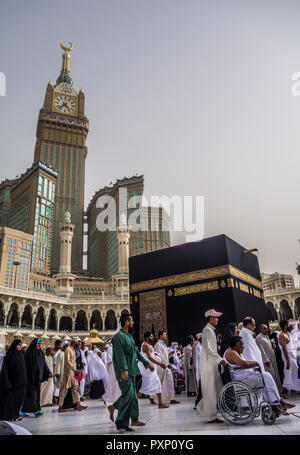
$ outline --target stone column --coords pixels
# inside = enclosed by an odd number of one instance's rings
[[[71,222],[71,217],[69,212],[65,212],[64,217],[64,222],[60,224],[60,237],[61,241],[60,246],[60,260],[59,273],[71,273],[71,257],[72,243],[74,227],[75,227]]]
[[[50,310],[45,310],[45,331],[49,330],[48,329],[48,324],[50,312]]]
[[[292,311],[293,317],[293,319],[296,319],[295,304],[292,300],[289,304]]]
[[[35,319],[37,314],[37,310],[36,310],[32,312],[32,331],[34,331],[35,325]]]
[[[101,312],[102,323],[103,327],[103,332],[105,329],[105,324],[106,312],[104,311],[105,312]]]
[[[22,317],[24,309],[23,311],[23,309],[19,307],[19,318],[18,327],[21,328]]]
[[[59,333],[59,327],[61,315],[61,313],[57,311],[56,315],[57,313],[57,336]]]
[[[90,322],[92,313],[88,312],[86,313],[87,323],[87,331],[91,330],[90,329]]]

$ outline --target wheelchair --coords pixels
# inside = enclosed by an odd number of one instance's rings
[[[262,420],[266,425],[270,425],[274,424],[277,416],[268,400],[268,393],[273,390],[267,389],[262,375],[256,378],[237,381],[232,379],[231,372],[227,363],[221,370],[220,374],[224,385],[218,396],[218,408],[225,421],[234,425],[240,426],[249,424],[260,415]],[[279,401],[271,404],[278,406],[282,411],[283,409]],[[241,371],[244,368],[236,368]],[[261,372],[260,367],[258,370]]]

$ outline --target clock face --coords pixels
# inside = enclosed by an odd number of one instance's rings
[[[54,103],[56,109],[66,114],[75,114],[76,104],[74,100],[74,99],[66,95],[60,95],[55,98]]]

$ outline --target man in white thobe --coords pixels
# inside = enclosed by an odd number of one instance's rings
[[[51,375],[48,379],[47,381],[42,382],[41,386],[40,395],[40,406],[53,406],[53,394],[54,390],[53,373],[54,368],[53,365],[53,357],[51,353],[51,346],[47,346],[45,349],[45,361],[51,373]]]
[[[192,348],[194,341],[194,340],[193,336],[189,336],[188,339],[188,343],[186,347],[184,349],[185,356],[184,357],[184,371],[186,386],[187,392],[187,396],[195,396],[196,394],[195,383],[193,371],[193,365]]]
[[[256,326],[255,321],[252,317],[246,317],[243,321],[243,327],[239,335],[243,338],[245,347],[243,354],[244,358],[248,361],[257,361],[259,364],[262,372],[265,372],[265,368],[260,349],[256,343],[253,334],[253,330],[254,332]]]
[[[113,363],[113,348],[110,344],[107,350],[107,370],[109,377],[108,386],[106,390],[105,388],[105,393],[102,398],[103,398],[104,402],[108,409],[111,421],[114,422],[114,410],[113,403],[115,403],[121,395],[119,384],[116,378]]]
[[[207,324],[204,328],[202,334],[202,345],[201,366],[200,375],[202,394],[202,398],[197,406],[197,409],[202,417],[203,416],[209,423],[223,423],[223,421],[217,418],[217,397],[223,385],[218,369],[218,364],[225,365],[226,363],[219,355],[217,349],[217,344],[215,328],[222,313],[216,312],[213,308],[205,313]]]
[[[109,346],[110,345],[106,344],[104,349],[102,353],[102,357],[101,357],[104,364],[107,369],[107,351]]]
[[[180,361],[178,355],[177,348],[178,350],[178,343],[176,342],[172,342],[171,345],[168,350],[170,357],[169,355],[169,359],[173,358],[173,362],[171,363],[171,367],[172,371],[176,373],[180,373]]]
[[[291,335],[296,352],[296,357],[297,363],[299,366],[300,362],[300,318],[295,328],[291,331]]]
[[[176,349],[178,360],[179,358],[179,372],[183,374],[183,365],[184,357],[183,346],[180,344],[179,344],[177,349]]]
[[[193,358],[195,366],[195,380],[197,393],[197,397],[195,403],[195,408],[193,409],[196,409],[198,404],[202,397],[201,385],[200,374],[200,367],[202,351],[202,333],[197,333],[199,334],[196,334],[197,341],[194,353],[194,358]]]
[[[54,385],[53,402],[56,404],[58,404],[59,393],[59,389],[57,385],[57,379],[55,375],[56,364],[57,360],[58,357],[61,352],[61,340],[56,340],[55,343],[54,348],[52,352],[53,358],[53,363],[54,375],[53,379]]]
[[[65,348],[68,344],[69,343],[65,340],[62,344],[61,348],[57,354],[56,361],[56,363],[54,367],[54,374],[56,378],[56,385],[58,392],[61,385],[61,383],[64,373],[64,357],[65,353],[64,352]]]
[[[256,337],[255,341],[259,348],[261,352],[262,358],[264,364],[265,370],[271,374],[274,380],[279,391],[283,393],[282,388],[278,369],[274,350],[271,342],[268,336],[268,328],[266,324],[261,324],[260,329],[260,334]]]
[[[198,389],[198,387],[196,379],[196,348],[199,343],[199,342],[198,338],[199,334],[196,334],[196,338],[193,343],[192,348],[192,356],[193,372],[193,376],[195,388],[196,393]]]
[[[165,331],[160,330],[158,334],[159,339],[154,346],[154,351],[158,356],[161,362],[169,366],[165,369],[164,369],[157,365],[157,371],[159,378],[161,382],[162,390],[162,401],[165,403],[169,402],[172,404],[178,404],[179,402],[175,400],[175,392],[173,376],[170,368],[169,359],[169,354],[168,349],[166,345],[167,336]]]
[[[83,341],[80,345],[79,350],[80,348],[81,359],[83,367],[83,372],[85,376],[80,382],[80,400],[83,401],[85,400],[84,396],[84,392],[85,388],[86,380],[88,373],[88,368],[86,355],[85,355],[87,347],[86,349],[85,345]]]
[[[161,383],[159,377],[157,373],[157,365],[164,369],[166,369],[168,365],[158,361],[157,356],[155,356],[153,347],[152,346],[154,339],[153,333],[147,331],[144,335],[144,342],[142,343],[140,352],[147,362],[151,363],[155,369],[153,371],[146,369],[141,361],[138,362],[138,366],[142,377],[142,384],[139,391],[138,396],[140,398],[144,395],[148,396],[151,404],[155,404],[154,396],[157,395],[159,408],[168,408],[169,406],[165,405],[162,401],[161,395],[162,389]]]

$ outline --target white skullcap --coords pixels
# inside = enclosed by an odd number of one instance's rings
[[[49,345],[45,347],[45,350],[50,349],[53,347]]]
[[[21,345],[21,348],[27,347],[27,344],[25,343]]]
[[[62,342],[62,346],[64,346],[68,344],[68,341],[66,340]]]
[[[198,333],[197,335],[196,333],[196,338],[198,338],[202,337],[202,333]]]
[[[109,343],[108,345],[107,343],[105,346],[106,349],[106,347],[110,347]]]

